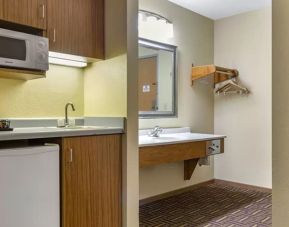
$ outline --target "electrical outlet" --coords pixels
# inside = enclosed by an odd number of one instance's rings
[[[217,139],[218,140],[207,141],[206,146],[206,153],[208,156],[213,155],[220,154],[221,152],[221,140]]]

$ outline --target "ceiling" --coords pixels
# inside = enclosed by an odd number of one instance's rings
[[[169,0],[169,1],[191,10],[197,13],[215,20],[235,15],[242,13],[251,11],[263,8],[263,7],[270,6],[272,0]]]

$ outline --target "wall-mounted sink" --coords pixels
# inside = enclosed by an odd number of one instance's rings
[[[221,135],[204,134],[196,133],[191,133],[190,128],[163,129],[159,137],[151,137],[151,130],[139,130],[139,162],[141,168],[149,166],[167,163],[175,162],[184,161],[184,180],[190,180],[191,177],[198,163],[199,159],[208,157],[209,156],[224,153],[224,140],[227,136]]]
[[[158,137],[148,137],[151,139],[157,141],[155,140],[165,141],[169,141],[177,139],[177,137],[175,137],[164,135],[162,135]]]
[[[139,147],[154,146],[163,145],[174,144],[190,142],[202,141],[206,141],[210,140],[219,139],[225,138],[227,136],[219,135],[206,134],[196,133],[191,133],[191,132],[190,128],[178,128],[176,129],[164,129],[162,133],[157,137],[152,137],[147,134],[149,134],[149,130],[140,130],[139,137]]]
[[[157,143],[161,142],[166,143],[166,142],[168,143],[179,140],[179,138],[178,137],[173,135],[174,134],[163,134],[158,137],[152,137],[148,135],[139,136],[139,144],[146,144]]]

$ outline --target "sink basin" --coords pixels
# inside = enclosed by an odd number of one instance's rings
[[[70,126],[68,127],[40,127],[22,128],[16,128],[14,131],[14,132],[19,133],[43,133],[56,132],[60,132],[72,130],[78,131],[76,130],[94,130],[101,129],[105,129],[108,127],[96,126]]]
[[[152,137],[147,135],[141,136],[139,138],[140,142],[143,143],[147,144],[148,143],[165,143],[179,140],[179,138],[171,135],[165,134],[163,134],[158,137]]]
[[[139,132],[139,147],[165,145],[193,142],[200,141],[206,141],[226,138],[226,136],[222,135],[203,134],[201,133],[191,133],[191,132],[190,128],[186,127],[184,128],[178,128],[166,129],[161,133],[159,137],[151,137],[147,134],[151,131],[147,129],[141,130]]]
[[[166,137],[161,136],[159,137],[148,137],[151,138],[153,140],[168,141],[172,140],[177,139],[176,137],[172,137],[164,136]]]
[[[68,127],[63,127],[60,129],[69,130],[86,130],[93,129],[91,130],[96,129],[101,129],[106,128],[108,127],[96,126],[66,126]]]
[[[13,132],[20,133],[32,133],[47,132],[62,131],[62,129],[54,127],[31,127],[29,128],[15,128]]]

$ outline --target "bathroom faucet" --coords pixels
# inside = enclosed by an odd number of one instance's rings
[[[161,132],[164,130],[160,127],[159,126],[155,126],[154,129],[153,129],[149,132],[149,136],[154,137],[159,137]]]
[[[65,126],[69,126],[68,111],[68,107],[71,106],[72,110],[75,111],[75,108],[73,103],[67,103],[65,107]]]

